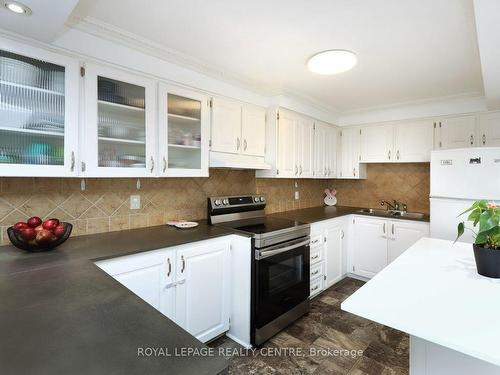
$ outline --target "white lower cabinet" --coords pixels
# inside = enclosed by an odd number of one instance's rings
[[[360,217],[354,219],[353,242],[353,265],[352,272],[362,277],[371,278],[380,271],[387,265],[387,220],[368,217]]]
[[[142,253],[96,262],[97,266],[110,275],[145,301],[178,324],[201,341],[205,342],[229,330],[230,290],[230,254],[231,240],[221,240],[212,240]]]
[[[388,263],[390,263],[421,238],[429,236],[429,224],[427,223],[400,220],[396,221],[389,221],[389,226],[388,257]]]
[[[312,297],[341,280],[346,273],[345,261],[346,244],[347,222],[346,218],[339,218],[316,223],[311,226],[311,264],[310,268],[311,288],[310,296]]]
[[[366,278],[371,278],[379,272],[421,238],[429,236],[429,223],[405,220],[390,220],[381,218],[365,217],[353,217],[353,239],[351,243],[352,247],[350,252],[351,260],[351,267],[350,271],[354,274]]]
[[[230,262],[229,256],[230,242],[220,242],[177,251],[177,282],[175,302],[175,322],[199,339],[200,341],[205,342],[229,330]]]

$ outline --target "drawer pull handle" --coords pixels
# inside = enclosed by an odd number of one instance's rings
[[[312,275],[317,275],[319,272],[319,270],[315,270],[317,271],[312,272]]]
[[[310,243],[314,244],[319,242],[319,239],[317,239],[313,241]]]
[[[312,257],[313,260],[319,258],[319,255],[316,255]]]
[[[318,289],[319,287],[320,286],[316,286],[314,287],[310,290],[314,291]]]

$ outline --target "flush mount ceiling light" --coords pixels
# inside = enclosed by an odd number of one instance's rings
[[[328,50],[316,54],[309,58],[307,65],[311,72],[324,75],[329,75],[343,73],[353,68],[357,63],[357,58],[354,52],[346,50]]]
[[[16,1],[4,1],[4,4],[5,8],[14,13],[18,14],[27,15],[31,15],[32,13],[31,9],[25,5]]]

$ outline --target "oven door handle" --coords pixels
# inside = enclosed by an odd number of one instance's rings
[[[283,247],[278,248],[274,250],[256,250],[255,255],[256,260],[259,260],[285,252],[289,251],[302,246],[309,245],[310,243],[310,238],[307,239],[307,240],[299,242],[289,246]]]

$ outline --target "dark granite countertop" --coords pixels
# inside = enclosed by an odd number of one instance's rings
[[[293,219],[299,221],[310,224],[321,221],[344,216],[352,214],[369,216],[370,217],[377,217],[401,220],[409,220],[414,221],[429,222],[429,216],[425,215],[423,219],[409,219],[398,217],[390,217],[364,213],[360,212],[363,208],[361,207],[335,206],[322,206],[316,207],[293,210],[272,214],[271,216]]]
[[[228,364],[224,358],[216,356],[180,356],[138,357],[138,347],[164,348],[172,355],[181,348],[206,348],[206,346],[94,265],[93,261],[203,240],[233,234],[230,231],[201,222],[197,228],[184,230],[163,226],[71,238],[58,248],[50,252],[29,254],[11,246],[0,247],[0,374],[9,374],[216,374],[226,372]]]

